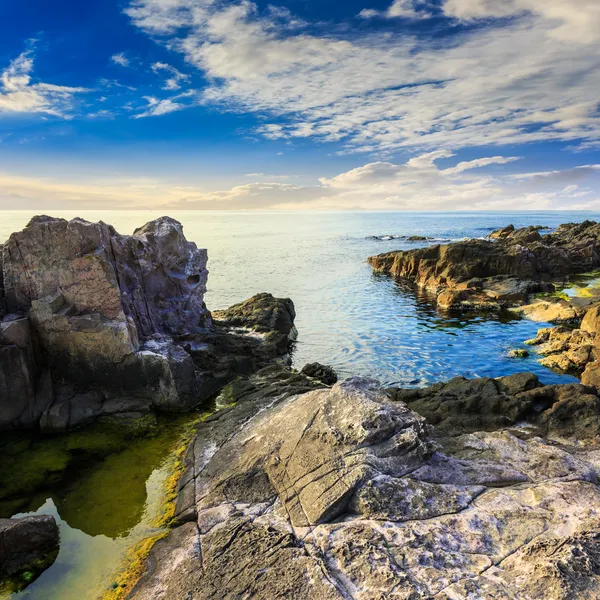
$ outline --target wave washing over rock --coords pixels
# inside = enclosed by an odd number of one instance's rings
[[[179,224],[163,217],[128,236],[119,236],[110,226],[38,217],[5,245],[3,271],[7,313],[2,323],[4,350],[21,368],[20,375],[35,392],[25,397],[5,385],[1,405],[10,408],[16,397],[28,400],[4,426],[44,426],[67,405],[63,428],[73,426],[72,414],[94,419],[119,402],[131,413],[131,398],[147,410],[184,410],[219,390],[216,412],[196,426],[179,481],[172,531],[152,548],[142,576],[127,596],[130,600],[274,598],[378,600],[393,598],[408,600],[593,600],[600,595],[600,396],[592,378],[587,384],[543,385],[535,375],[525,373],[499,378],[455,379],[422,389],[383,388],[372,379],[351,378],[339,383],[333,369],[314,363],[297,373],[283,362],[295,331],[293,302],[263,294],[212,316],[203,304],[207,255],[185,240]],[[371,258],[374,269],[410,279],[434,292],[440,305],[456,309],[477,306],[499,310],[527,302],[531,291],[550,289],[554,279],[597,268],[599,225],[587,223],[564,226],[542,238],[538,228],[495,232],[493,241],[476,240]],[[588,348],[577,353],[585,365],[595,362],[597,306],[589,306],[580,328],[563,339],[560,327],[546,338]],[[96,411],[84,412],[91,396],[98,398]]]

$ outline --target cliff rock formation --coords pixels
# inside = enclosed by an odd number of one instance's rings
[[[129,596],[130,600],[181,598],[212,599],[233,597],[380,600],[384,598],[454,600],[481,598],[495,600],[563,600],[596,598],[600,583],[600,506],[598,433],[600,401],[594,391],[583,386],[542,386],[533,375],[524,374],[495,380],[456,380],[421,391],[382,390],[375,381],[355,378],[329,388],[298,373],[270,370],[254,378],[237,396],[239,403],[201,426],[187,457],[187,469],[181,480],[179,526],[152,550],[147,572]],[[447,420],[464,408],[467,420],[458,430]],[[441,425],[433,429],[428,419]]]
[[[286,352],[293,323],[293,304],[285,327],[276,322],[277,346],[267,337],[273,333],[266,324],[259,337],[226,326],[215,327],[204,302],[207,278],[207,253],[185,238],[181,224],[166,216],[138,228],[132,235],[120,235],[109,224],[40,216],[34,217],[23,231],[12,234],[2,249],[2,295],[0,333],[0,428],[40,427],[44,430],[60,431],[84,424],[103,414],[136,413],[141,401],[154,410],[180,411],[196,406],[226,383],[238,369],[252,371],[275,356]],[[264,310],[283,302],[265,294],[256,300]],[[240,318],[237,325],[248,330],[255,325]]]

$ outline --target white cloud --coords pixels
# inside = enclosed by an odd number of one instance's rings
[[[107,209],[152,208],[168,211],[183,209],[359,209],[382,210],[443,210],[574,209],[579,206],[600,210],[600,169],[587,165],[541,175],[535,174],[518,179],[504,175],[493,175],[481,169],[485,166],[515,159],[510,157],[484,157],[441,168],[439,162],[452,158],[449,150],[437,153],[428,153],[401,164],[382,161],[370,163],[329,178],[322,178],[313,185],[298,185],[276,180],[271,176],[258,173],[250,175],[257,180],[217,190],[209,190],[199,184],[182,186],[154,178],[139,179],[109,178],[81,181],[28,177],[0,173],[0,208],[59,208],[102,207]]]
[[[262,13],[252,2],[224,3],[208,0],[135,0],[127,11],[136,25],[182,53],[188,62],[203,71],[210,83],[203,93],[203,101],[232,111],[258,111],[272,116],[258,131],[271,139],[309,138],[346,143],[347,151],[392,152],[399,148],[415,146],[437,148],[515,144],[553,140],[586,145],[600,141],[600,119],[597,109],[600,74],[595,37],[600,27],[585,27],[581,36],[572,35],[575,25],[585,18],[595,22],[599,4],[596,0],[576,0],[571,16],[563,0],[535,3],[531,0],[448,0],[442,7],[448,17],[468,20],[511,15],[511,20],[487,20],[482,24],[437,40],[433,44],[416,37],[367,32],[315,34],[307,28],[286,28],[268,12]],[[421,11],[425,3],[394,2],[388,10],[399,12]]]
[[[363,9],[358,15],[364,18],[382,17],[385,18],[397,18],[397,17],[413,19],[425,19],[431,17],[431,13],[427,9],[427,3],[419,0],[394,0],[387,10],[383,11],[379,11],[371,9]]]
[[[164,115],[184,109],[187,107],[183,104],[176,102],[172,99],[160,99],[150,96],[144,96],[144,98],[148,104],[147,108],[141,113],[134,115],[135,119],[143,118],[147,117]]]
[[[124,67],[130,67],[130,61],[126,56],[124,52],[123,52],[112,55],[111,58],[112,62],[117,65]]]
[[[152,64],[152,69],[154,73],[158,74],[162,73],[167,75],[167,78],[164,83],[163,88],[165,90],[177,90],[181,88],[181,84],[187,82],[190,78],[188,74],[183,74],[174,67],[166,63],[160,62]]]
[[[2,72],[0,76],[0,113],[41,113],[66,118],[69,114],[75,94],[90,91],[85,88],[77,87],[70,87],[44,83],[32,83],[31,75],[34,65],[32,51],[26,51],[13,60]]]
[[[579,42],[593,42],[600,39],[600,3],[596,0],[449,0],[445,0],[443,9],[446,14],[464,20],[471,20],[519,16],[525,13],[530,13],[552,24],[549,34],[556,39]]]
[[[503,165],[519,160],[519,157],[508,157],[496,156],[494,157],[484,158],[461,162],[453,168],[445,170],[444,173],[449,175],[453,174],[457,174],[470,169],[479,168],[495,164]]]

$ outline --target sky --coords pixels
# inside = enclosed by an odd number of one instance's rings
[[[600,1],[594,0],[273,0],[269,2],[241,0],[4,0],[0,5],[0,209],[106,209],[223,210],[227,209],[390,210],[600,210]]]

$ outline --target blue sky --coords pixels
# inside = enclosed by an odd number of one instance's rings
[[[480,210],[527,209],[600,209],[600,3],[595,0],[283,0],[279,3],[219,0],[4,0],[0,26],[0,207],[42,209],[76,208],[253,209]]]

